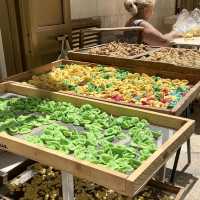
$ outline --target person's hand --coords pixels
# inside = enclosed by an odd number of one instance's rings
[[[170,34],[171,38],[174,39],[178,38],[183,37],[183,33],[181,33],[176,31],[172,31]]]

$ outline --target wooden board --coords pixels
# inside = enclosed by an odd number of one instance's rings
[[[193,46],[200,47],[200,37],[194,37],[192,38],[180,38],[174,39],[171,43],[172,45],[185,46]]]
[[[164,78],[179,79],[185,79],[190,81],[193,86],[191,90],[186,94],[176,106],[175,108],[171,109],[165,109],[146,106],[131,104],[127,103],[117,102],[113,100],[103,99],[97,98],[93,96],[88,96],[74,95],[76,96],[85,97],[97,100],[101,100],[104,101],[132,107],[138,107],[136,108],[146,109],[158,112],[180,116],[184,111],[193,101],[198,95],[200,91],[200,69],[190,69],[183,67],[179,67],[168,64],[154,63],[140,61],[140,60],[112,59],[112,63],[103,60],[111,65],[125,69],[133,73],[137,72],[138,73],[145,73],[149,75],[158,75]],[[31,79],[33,75],[35,75],[49,72],[53,67],[57,67],[61,64],[73,64],[71,63],[93,66],[97,64],[77,61],[67,60],[61,60],[46,65],[41,67],[37,68],[31,70],[8,78],[8,80],[16,81],[20,82],[27,81]],[[71,94],[68,92],[63,92],[66,94]],[[102,60],[101,64],[105,64]]]
[[[111,64],[113,59],[119,60],[123,59],[124,60],[130,60],[142,57],[143,56],[147,55],[151,52],[157,51],[161,48],[157,47],[149,46],[149,50],[144,53],[135,55],[136,56],[127,56],[126,58],[111,56],[101,55],[91,54],[90,55],[89,50],[94,48],[106,46],[108,44],[101,44],[103,45],[92,46],[94,47],[85,48],[78,50],[73,50],[68,52],[68,55],[69,59],[74,60],[83,61],[88,62],[101,63],[101,59],[102,60],[107,63],[103,63],[106,64]]]
[[[51,166],[59,170],[66,171],[71,174],[80,178],[83,178],[116,191],[120,193],[131,197],[138,193],[147,183],[152,177],[167,161],[180,146],[187,141],[194,132],[194,126],[195,122],[193,120],[151,112],[119,105],[84,98],[61,94],[61,93],[48,91],[9,82],[0,84],[0,93],[13,93],[26,96],[36,96],[50,99],[70,102],[74,105],[79,106],[86,104],[90,104],[114,116],[134,116],[146,119],[152,124],[162,127],[166,127],[169,129],[174,129],[175,133],[148,159],[136,170],[132,174],[128,175],[111,170],[99,165],[96,165],[86,161],[77,160],[72,156],[67,156],[55,151],[33,144],[31,144],[19,138],[11,136],[4,132],[0,132],[0,149],[12,152],[19,155],[23,156],[46,165]]]

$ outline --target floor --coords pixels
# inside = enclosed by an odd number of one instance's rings
[[[200,200],[200,103],[196,103],[195,106],[194,113],[192,114],[192,118],[196,120],[196,133],[192,135],[191,141],[192,161],[191,165],[183,171],[182,171],[185,167],[187,163],[187,150],[186,145],[183,146],[180,157],[176,182],[179,185],[186,187],[187,185],[190,186],[188,194],[185,199],[186,200]],[[174,160],[174,156],[168,163],[168,167],[171,168]]]
[[[187,149],[185,144],[182,149],[178,166],[178,170],[176,178],[176,184],[185,187],[189,187],[188,191],[189,191],[187,196],[186,196],[185,200],[200,200],[200,135],[195,135],[197,134],[193,135],[191,139],[192,153],[192,162],[190,166],[185,169],[187,170],[181,171],[186,167],[187,161]],[[171,168],[174,160],[174,156],[168,163],[168,168]],[[170,171],[171,170],[168,170],[168,175]]]

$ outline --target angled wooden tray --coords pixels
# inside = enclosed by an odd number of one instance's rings
[[[22,139],[11,136],[4,132],[0,132],[0,149],[12,152],[19,155],[23,156],[46,165],[55,167],[56,169],[66,171],[71,174],[80,178],[83,178],[114,190],[120,193],[131,197],[138,193],[147,183],[152,177],[167,161],[180,146],[187,141],[194,132],[194,126],[195,122],[193,120],[151,112],[125,106],[112,104],[105,102],[69,95],[39,89],[23,85],[16,84],[12,82],[0,84],[0,93],[12,93],[27,96],[35,96],[54,100],[71,102],[73,105],[80,106],[84,104],[90,104],[101,109],[106,112],[115,116],[135,116],[140,118],[147,119],[150,123],[159,127],[164,127],[170,130],[173,129],[175,132],[150,158],[143,162],[139,168],[129,175],[117,172],[104,167],[100,165],[96,165],[89,162],[76,159],[72,156],[68,155],[68,156],[41,146],[29,143]]]
[[[176,67],[182,68],[183,67],[190,69],[188,70],[193,69],[199,69],[200,71],[200,60],[197,61],[199,62],[196,62],[192,63],[192,66],[188,66],[181,64],[183,65],[179,64],[174,64],[165,62],[161,60],[159,61],[149,61],[142,58],[145,57],[151,57],[151,53],[154,53],[152,52],[147,53],[149,54],[142,55],[134,59],[136,60],[135,62],[139,61],[138,60],[143,63],[146,64],[144,63],[148,63],[150,65],[154,64],[161,65],[170,65]],[[183,49],[184,49],[188,51],[198,51],[200,50],[192,49],[180,48]],[[162,51],[163,48],[166,48],[164,47],[159,49],[156,52]]]
[[[140,108],[142,109],[146,109],[158,112],[180,116],[183,112],[194,100],[198,95],[200,91],[200,69],[195,69],[180,67],[182,68],[167,64],[161,64],[153,63],[151,64],[147,62],[136,61],[130,60],[123,60],[119,61],[113,60],[112,64],[116,67],[119,67],[127,70],[133,73],[145,73],[149,75],[156,75],[160,76],[164,78],[179,79],[185,79],[190,81],[193,86],[189,92],[183,97],[173,109],[165,109],[146,106],[138,105],[127,103],[121,102],[117,102],[113,100],[97,98],[93,96],[82,96],[83,97],[93,99],[114,103],[127,106]],[[77,61],[69,60],[61,60],[31,70],[8,78],[8,80],[22,82],[30,80],[32,76],[49,72],[54,67],[59,67],[59,65],[72,64],[72,63],[85,65],[92,66],[90,67],[97,65],[94,63],[89,63]],[[71,92],[65,91],[59,91],[66,94],[71,94]],[[73,95],[81,97],[81,95]]]
[[[157,51],[161,48],[157,47],[149,46],[149,50],[143,53],[137,54],[133,56],[122,57],[101,55],[93,54],[89,53],[89,49],[90,50],[94,48],[107,46],[106,45],[108,44],[100,44],[102,45],[98,45],[91,47],[85,48],[78,50],[73,50],[68,52],[68,55],[69,59],[74,60],[82,61],[86,62],[101,63],[102,60],[104,63],[105,64],[111,64],[114,58],[116,61],[125,60],[131,60],[136,59],[142,57],[146,55],[150,55],[148,54],[155,51]],[[139,44],[134,44],[137,46],[139,46]]]

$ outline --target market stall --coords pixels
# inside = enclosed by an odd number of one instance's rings
[[[70,17],[70,1],[66,1],[36,3],[32,1],[25,3],[13,4],[12,11],[16,10],[16,15],[20,15],[21,20],[16,21],[19,28],[19,37],[22,41],[18,48],[22,56],[19,60],[24,63],[23,69],[28,71],[9,77],[0,83],[0,162],[6,162],[0,170],[0,183],[6,187],[0,187],[0,199],[7,200],[118,200],[183,200],[190,186],[182,187],[174,185],[174,181],[182,145],[187,142],[187,152],[188,166],[191,162],[191,149],[190,138],[195,132],[195,121],[189,118],[188,111],[200,92],[200,53],[199,49],[200,23],[200,10],[196,9],[191,12],[184,10],[177,16],[177,20],[170,33],[163,34],[164,30],[158,30],[148,21],[153,14],[155,8],[155,1],[124,1],[124,6],[131,16],[121,27],[114,27],[114,21],[119,25],[119,18],[100,16],[99,3],[89,4],[91,11],[98,10],[98,19],[79,19],[75,17],[74,24]],[[169,175],[168,183],[165,182],[165,165],[176,152],[175,160]],[[58,59],[63,59],[35,68],[30,67],[56,59],[60,52]],[[10,162],[7,155],[12,153],[19,156],[17,161]],[[106,11],[109,6],[103,5],[101,12]],[[121,11],[116,4],[116,8],[121,16]],[[162,13],[157,13],[161,20]],[[45,18],[42,14],[46,8]],[[80,7],[79,2],[74,8]],[[185,46],[193,49],[180,48]],[[68,52],[71,47],[75,49]],[[106,31],[105,38],[102,37]],[[104,40],[108,43],[102,44]],[[165,7],[163,2],[161,7]],[[109,26],[105,26],[110,21]],[[7,158],[2,159],[2,155]]]

